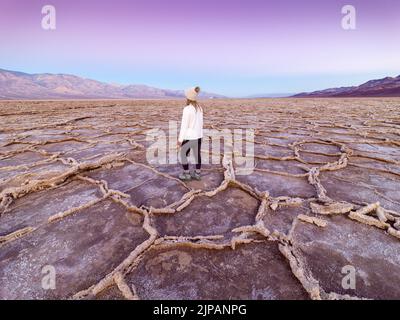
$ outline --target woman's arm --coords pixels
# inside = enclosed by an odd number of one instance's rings
[[[181,124],[180,133],[178,138],[178,142],[181,143],[182,143],[186,134],[186,131],[189,125],[189,114],[187,109],[185,108],[183,111]]]

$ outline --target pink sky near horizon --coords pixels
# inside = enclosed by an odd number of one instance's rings
[[[11,0],[0,0],[1,68],[30,72],[40,72],[71,73],[110,82],[133,83],[140,82],[167,88],[179,88],[198,79],[213,91],[229,94],[251,94],[259,92],[288,92],[319,89],[318,85],[329,84],[328,78],[335,79],[344,78],[350,84],[368,77],[400,74],[400,40],[400,1],[394,0],[334,0],[328,1],[306,0],[302,1],[288,0],[275,1],[257,0],[240,1],[236,0],[204,1],[158,0],[136,1],[117,0],[111,1]],[[47,32],[41,28],[41,7],[47,4],[55,5],[57,12],[57,30]],[[341,28],[341,7],[346,4],[355,5],[357,12],[357,30],[347,31]],[[223,83],[223,77],[230,78],[229,85]],[[270,82],[275,78],[283,83]]]

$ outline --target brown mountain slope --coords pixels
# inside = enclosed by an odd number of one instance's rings
[[[295,97],[396,97],[400,96],[400,75],[396,77],[388,77],[381,79],[371,80],[361,85],[357,86],[348,87],[332,88],[324,90],[307,93],[301,93],[294,96]]]
[[[30,74],[0,69],[0,99],[97,99],[115,99],[156,98],[172,98],[183,97],[183,91],[162,89],[152,87],[144,85],[125,85],[111,84],[67,74]],[[218,98],[224,96],[202,92],[201,98]]]

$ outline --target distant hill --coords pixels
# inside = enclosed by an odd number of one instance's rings
[[[175,90],[161,89],[143,85],[127,85],[111,84],[90,79],[82,78],[74,75],[64,74],[51,74],[47,73],[41,74],[31,74],[0,69],[0,99],[24,99],[29,100],[44,99],[157,99],[180,98],[184,97],[183,91]],[[205,92],[201,92],[200,97],[205,99],[216,98],[224,98],[220,95]]]
[[[396,77],[387,77],[382,79],[372,80],[358,86],[346,87],[333,88],[307,93],[302,93],[294,95],[293,97],[400,97],[400,75]]]

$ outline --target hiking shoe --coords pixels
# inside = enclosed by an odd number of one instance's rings
[[[185,181],[191,180],[191,175],[188,173],[182,172],[184,173],[181,173],[178,177],[180,180]]]
[[[196,171],[192,173],[191,176],[193,179],[197,180],[201,180],[201,173]]]

